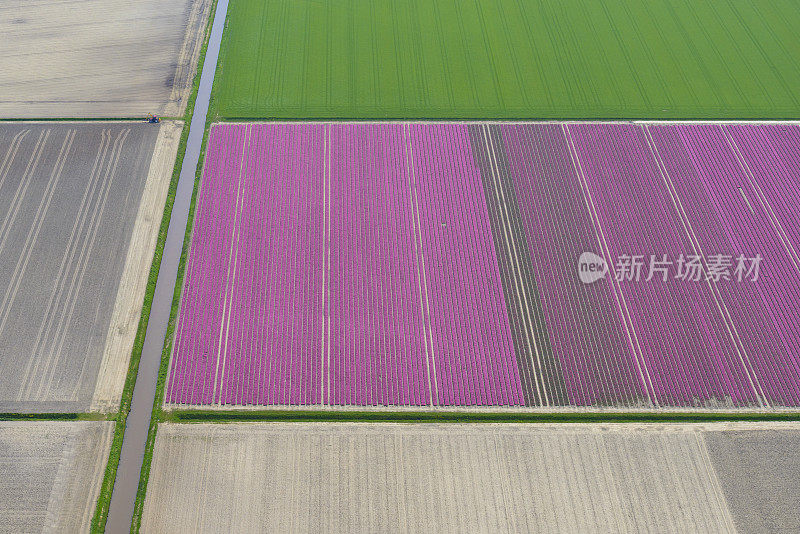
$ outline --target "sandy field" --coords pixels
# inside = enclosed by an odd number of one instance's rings
[[[741,430],[730,432],[711,432],[705,435],[710,454],[736,524],[740,531],[752,533],[800,532],[800,432],[781,428],[767,431]]]
[[[143,303],[145,290],[181,131],[181,123],[166,121],[157,126],[140,123],[8,123],[0,126],[0,343],[0,412],[113,411],[118,406]]]
[[[39,118],[138,117],[152,113],[168,116],[183,115],[189,97],[212,0],[142,0],[135,2],[120,0],[9,0],[0,4],[0,73],[0,118]]]
[[[726,532],[763,530],[763,524],[739,522],[741,507],[753,502],[746,497],[732,501],[725,469],[759,473],[763,467],[758,451],[740,457],[741,466],[726,460],[725,444],[757,441],[762,450],[786,446],[789,435],[796,442],[800,433],[800,425],[740,423],[692,425],[674,424],[598,424],[562,425],[476,424],[470,425],[406,424],[244,423],[240,424],[161,424],[158,433],[142,523],[143,532],[293,531],[352,532],[553,532]],[[753,477],[747,495],[768,491],[785,496],[773,500],[777,526],[796,517],[795,475]]]
[[[0,533],[34,532],[87,532],[94,512],[106,466],[114,428],[113,422],[0,422],[0,527]]]

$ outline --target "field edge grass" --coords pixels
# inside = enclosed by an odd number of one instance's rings
[[[171,178],[149,275],[142,310],[129,364],[129,368],[123,389],[119,410],[116,415],[114,434],[100,492],[90,526],[91,534],[104,532],[117,471],[130,406],[137,377],[140,360],[165,244],[180,175],[202,70],[198,68],[195,75],[189,100],[182,120],[183,126]],[[211,25],[218,0],[213,0],[208,19],[206,20],[204,41],[198,59],[198,66],[202,66],[205,56],[211,32]]]
[[[186,423],[282,422],[381,422],[432,423],[446,422],[469,423],[499,422],[520,423],[555,423],[676,422],[685,423],[745,421],[749,422],[800,421],[800,411],[784,412],[622,412],[531,412],[511,413],[507,412],[411,411],[392,412],[360,411],[278,410],[243,411],[188,410],[174,410],[161,412],[161,422]]]
[[[117,421],[118,413],[87,412],[83,413],[66,412],[22,413],[14,413],[6,412],[0,414],[0,421]]]

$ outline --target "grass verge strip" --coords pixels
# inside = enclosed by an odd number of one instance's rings
[[[66,421],[89,420],[102,420],[106,417],[102,414],[52,413],[0,413],[0,421]]]
[[[440,423],[446,422],[461,423],[496,423],[500,422],[519,423],[554,423],[671,422],[692,423],[709,422],[760,421],[800,421],[800,412],[574,412],[518,413],[488,412],[401,412],[292,410],[237,411],[194,410],[162,412],[162,421],[184,423],[219,422],[377,422]]]

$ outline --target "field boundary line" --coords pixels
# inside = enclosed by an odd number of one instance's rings
[[[162,407],[164,413],[204,412],[224,414],[237,413],[246,414],[274,412],[311,413],[350,413],[354,412],[373,413],[402,413],[417,412],[421,413],[454,412],[465,414],[497,413],[510,414],[574,413],[585,414],[646,413],[709,413],[724,414],[728,413],[775,414],[800,413],[800,407],[751,405],[741,407],[713,405],[679,406],[649,406],[641,403],[624,406],[578,405],[529,406],[515,405],[473,405],[441,404],[433,407],[428,404],[406,405],[391,404],[385,405],[349,405],[321,406],[314,404],[297,405],[285,404],[257,405],[253,404],[231,404],[219,406],[206,404],[185,404],[165,403]]]
[[[400,117],[372,118],[333,117],[329,118],[313,117],[306,118],[236,117],[216,117],[212,124],[398,124],[419,125],[442,124],[467,125],[502,125],[551,124],[562,125],[599,124],[612,125],[629,124],[638,125],[645,124],[668,125],[672,124],[709,125],[734,125],[738,124],[753,125],[795,125],[800,126],[800,119],[698,119],[670,120],[635,118],[607,119],[545,118],[517,118],[499,119],[495,117],[453,119],[455,118],[404,118]]]
[[[409,197],[411,202],[412,216],[412,229],[414,233],[414,243],[417,256],[417,269],[418,287],[420,292],[423,332],[425,336],[425,350],[428,381],[428,389],[430,396],[430,406],[438,404],[439,397],[436,373],[432,326],[426,327],[426,320],[430,326],[430,308],[424,258],[424,254],[419,217],[419,205],[413,154],[413,149],[408,124],[403,129],[405,139],[406,165],[408,169],[409,183]],[[430,355],[427,347],[430,340]],[[423,289],[425,301],[422,303]],[[416,246],[419,239],[419,247]]]
[[[234,217],[226,281],[226,289],[223,303],[222,318],[220,326],[220,335],[212,395],[212,402],[216,402],[217,387],[220,380],[220,357],[222,357],[222,378],[224,379],[225,362],[228,344],[229,322],[235,282],[236,266],[238,258],[238,248],[240,234],[238,226],[238,219],[242,197],[242,176],[245,172],[245,160],[248,141],[252,126],[246,128],[243,143],[237,187],[237,197],[234,209]],[[230,287],[231,295],[231,306],[228,308],[228,287]],[[222,404],[222,383],[219,384],[220,394],[219,404]],[[233,263],[233,273],[230,272]],[[223,335],[224,337],[224,351],[223,348]]]
[[[790,411],[762,410],[713,411],[709,410],[666,410],[662,409],[589,411],[567,410],[513,410],[459,411],[449,407],[442,409],[401,411],[329,410],[298,410],[284,409],[248,411],[192,410],[162,411],[160,423],[192,424],[205,423],[211,424],[275,422],[351,422],[358,423],[381,422],[396,422],[401,423],[420,422],[507,423],[562,423],[702,423],[706,422],[733,423],[740,422],[800,424],[800,410],[794,409]]]
[[[715,467],[709,455],[708,448],[705,438],[704,432],[709,430],[704,429],[695,433],[695,438],[696,444],[699,449],[701,459],[713,491],[715,500],[722,511],[726,521],[726,532],[736,532],[734,521],[723,488],[721,484]]]

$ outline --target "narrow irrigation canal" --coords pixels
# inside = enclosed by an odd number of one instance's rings
[[[189,213],[195,175],[200,155],[211,91],[215,74],[229,0],[219,0],[217,6],[202,71],[170,221],[147,328],[129,415],[127,422],[105,531],[112,533],[130,533],[132,518],[156,389],[160,360],[168,323],[176,278]]]

